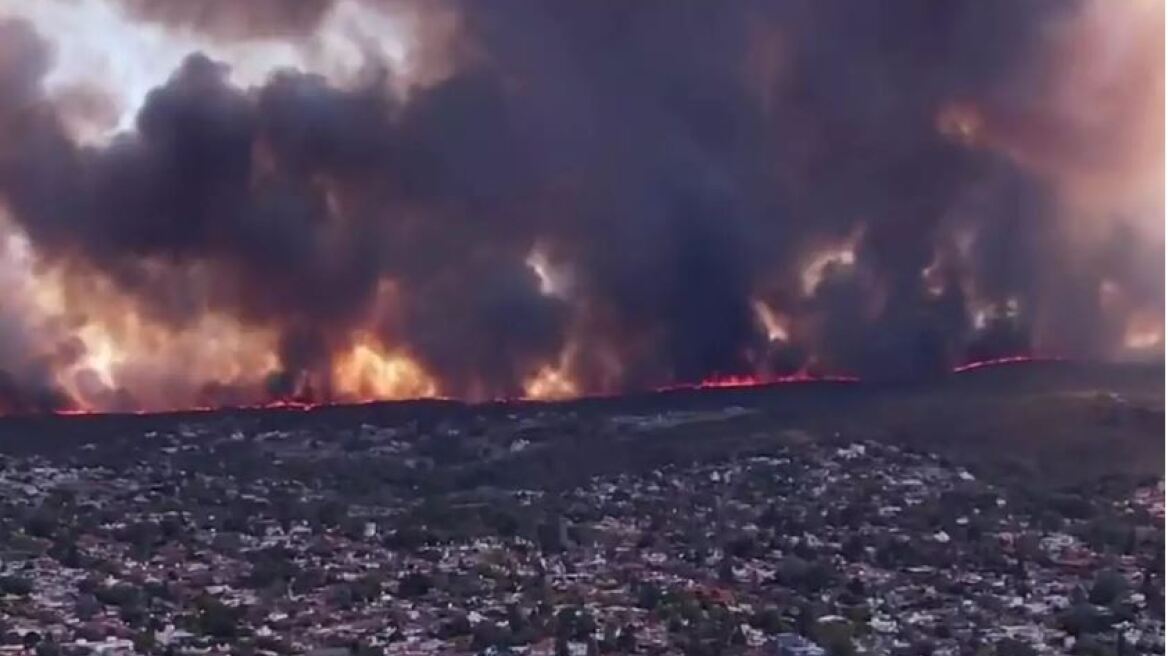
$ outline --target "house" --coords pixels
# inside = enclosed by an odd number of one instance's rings
[[[351,650],[344,647],[323,647],[309,650],[306,656],[351,656]]]
[[[806,638],[797,634],[789,633],[781,633],[776,635],[769,648],[768,653],[778,656],[825,656],[825,650]]]

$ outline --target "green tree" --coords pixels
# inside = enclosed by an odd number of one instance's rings
[[[398,587],[398,595],[409,598],[424,596],[430,590],[433,585],[431,578],[426,574],[419,572],[410,572],[400,579]]]
[[[1105,570],[1097,574],[1088,594],[1088,602],[1097,605],[1109,605],[1127,591],[1128,584],[1126,579],[1120,574],[1112,570]]]
[[[19,596],[28,596],[33,590],[33,582],[27,578],[15,575],[9,575],[5,576],[0,576],[0,592],[7,594]]]
[[[242,609],[230,606],[210,596],[203,596],[196,600],[195,604],[197,612],[196,619],[196,625],[202,633],[219,639],[231,639],[237,637],[239,633],[239,622],[243,614]]]
[[[637,639],[634,626],[626,625],[620,629],[617,635],[615,645],[618,652],[624,654],[630,654],[635,652],[637,648]]]
[[[1110,623],[1108,619],[1099,612],[1093,605],[1085,603],[1077,603],[1061,613],[1057,619],[1057,624],[1070,635],[1078,637],[1108,629]]]
[[[1037,652],[1034,647],[1024,642],[1010,638],[1003,638],[996,643],[995,648],[995,656],[1037,656]]]
[[[134,649],[136,653],[141,654],[151,653],[156,647],[156,642],[155,633],[150,630],[142,630],[134,634],[133,641]]]

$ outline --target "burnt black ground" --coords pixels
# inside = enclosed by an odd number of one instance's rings
[[[503,402],[471,404],[445,400],[423,400],[298,409],[242,409],[138,415],[19,416],[0,419],[0,453],[60,455],[87,443],[113,441],[131,445],[149,431],[173,429],[177,425],[213,425],[246,433],[288,429],[312,429],[324,441],[365,424],[382,427],[414,422],[419,436],[443,425],[459,425],[472,420],[489,424],[515,422],[544,413],[572,413],[581,424],[557,455],[572,458],[572,473],[583,476],[597,468],[607,471],[655,457],[645,452],[661,451],[652,438],[620,446],[589,442],[590,425],[616,415],[715,410],[736,406],[757,411],[730,421],[694,427],[669,432],[668,460],[705,459],[756,447],[757,437],[796,430],[809,432],[821,439],[874,439],[939,453],[985,474],[1057,486],[1084,484],[1113,477],[1163,477],[1164,468],[1164,369],[1159,365],[1038,362],[996,366],[907,385],[817,382],[743,388],[689,389],[557,402]],[[565,483],[549,473],[548,484]],[[560,458],[549,454],[549,465]]]

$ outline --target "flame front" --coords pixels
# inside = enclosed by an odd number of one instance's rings
[[[898,11],[860,2],[843,12],[826,0],[770,10],[751,2],[680,9],[664,2],[636,14],[584,1],[535,12],[523,3],[326,0],[310,3],[158,3],[111,0],[0,1],[0,412],[158,410],[278,403],[293,406],[419,397],[557,399],[640,390],[919,377],[1048,355],[1098,360],[1160,360],[1164,351],[1163,0],[908,3]]]
[[[437,384],[414,362],[406,354],[386,352],[366,337],[366,341],[359,341],[347,352],[339,356],[334,363],[333,377],[337,399],[354,401],[415,398],[437,396],[439,389]]]

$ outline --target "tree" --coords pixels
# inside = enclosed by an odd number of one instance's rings
[[[816,642],[823,646],[832,656],[849,656],[856,651],[852,639],[854,632],[852,624],[846,620],[836,620],[828,621],[825,617],[824,620],[817,623],[812,632]]]
[[[840,641],[826,643],[826,650],[830,656],[853,656],[856,652],[856,648],[854,644],[851,640],[842,640]],[[927,651],[922,654],[928,654],[932,651]]]
[[[818,615],[810,605],[806,604],[799,605],[797,616],[797,629],[800,634],[804,636],[810,637],[814,632]]]
[[[489,514],[486,519],[488,523],[495,531],[499,535],[505,537],[511,537],[517,534],[520,528],[520,521],[513,513],[506,510],[499,510]]]
[[[367,603],[375,600],[379,598],[382,592],[382,581],[376,574],[367,574],[354,581],[350,584],[353,599],[358,602],[363,603]]]
[[[60,522],[59,518],[53,510],[47,508],[41,507],[29,515],[25,520],[23,528],[28,535],[41,538],[52,538]]]
[[[1131,651],[1128,645],[1125,637],[1122,631],[1116,631],[1116,644],[1115,648],[1116,656],[1127,656]]]
[[[18,596],[28,596],[33,590],[33,584],[31,580],[27,578],[15,575],[9,575],[5,576],[0,576],[0,592]]]
[[[57,539],[49,549],[48,555],[58,561],[62,566],[72,568],[82,568],[84,565],[84,559],[76,543],[75,537],[69,536],[62,539]]]
[[[618,652],[624,654],[629,654],[635,652],[637,648],[637,641],[635,629],[632,625],[626,625],[620,629],[617,635],[615,645]]]
[[[338,608],[344,610],[348,610],[352,608],[354,601],[354,590],[351,584],[341,583],[333,586],[329,589],[328,594],[329,601]]]
[[[531,625],[527,616],[517,604],[512,603],[507,606],[507,620],[509,628],[514,634],[521,634]]]
[[[74,605],[74,613],[78,619],[85,621],[89,620],[96,614],[101,611],[101,605],[92,594],[82,593],[76,599]]]
[[[145,609],[139,601],[134,603],[125,605],[119,607],[119,618],[126,624],[130,626],[136,626],[144,622],[147,618],[147,614]]]
[[[196,618],[197,626],[202,633],[219,639],[229,639],[237,637],[239,630],[238,624],[242,614],[241,609],[229,606],[218,600],[208,596],[204,596],[196,600],[197,613]]]
[[[1108,629],[1110,621],[1091,605],[1086,603],[1080,603],[1072,606],[1057,617],[1058,625],[1070,635],[1078,637]]]
[[[457,613],[439,627],[438,635],[443,639],[447,640],[471,634],[472,627],[466,614],[462,613]]]
[[[324,585],[327,579],[327,576],[323,569],[316,567],[308,567],[298,572],[295,576],[291,583],[291,590],[297,594],[303,594],[317,589]]]
[[[1088,594],[1088,602],[1097,605],[1108,605],[1125,593],[1128,585],[1126,579],[1120,574],[1112,570],[1106,570],[1098,573]]]
[[[341,501],[333,499],[329,499],[321,503],[318,508],[315,519],[320,525],[327,527],[339,527],[348,517],[349,510],[346,504]]]
[[[637,595],[637,604],[640,608],[648,610],[653,610],[657,608],[661,601],[662,597],[662,592],[658,587],[650,583],[643,583],[638,586]]]
[[[94,591],[94,595],[99,602],[109,606],[124,607],[139,604],[142,596],[140,590],[129,584],[117,583],[112,585],[100,586]]]
[[[745,634],[740,626],[735,626],[731,633],[730,640],[730,644],[737,647],[741,647],[747,645],[747,639]]]
[[[1018,640],[1010,638],[1003,638],[996,643],[995,648],[995,656],[1037,656],[1037,652],[1033,646]]]
[[[603,636],[600,642],[600,650],[604,653],[610,653],[616,649],[616,640],[618,629],[613,622],[605,622],[603,630]]]
[[[537,541],[541,550],[550,553],[563,552],[569,545],[567,522],[563,516],[556,514],[537,527]]]
[[[860,561],[865,555],[865,544],[863,538],[857,534],[851,534],[841,543],[840,552],[846,560],[853,562]]]
[[[399,580],[398,595],[409,598],[424,596],[432,588],[432,581],[430,577],[423,573],[419,572],[409,572]]]
[[[733,584],[735,580],[733,565],[731,558],[727,556],[720,561],[718,569],[718,575],[720,583],[729,584]]]
[[[1086,636],[1077,641],[1074,646],[1071,653],[1077,656],[1116,656],[1113,650],[1094,636]]]
[[[503,647],[508,646],[510,636],[508,632],[499,627],[494,622],[486,621],[475,624],[472,628],[472,639],[471,648],[476,651],[481,651],[489,647]]]
[[[1163,614],[1164,598],[1163,587],[1156,584],[1155,576],[1151,570],[1147,569],[1144,573],[1141,582],[1140,591],[1145,597],[1147,605],[1155,614]]]
[[[730,555],[736,558],[751,558],[757,551],[757,545],[755,539],[752,535],[746,534],[737,537],[729,541],[725,546],[725,552]]]
[[[156,645],[155,633],[150,630],[143,630],[137,632],[133,637],[134,652],[144,654],[152,652]]]
[[[782,632],[784,625],[782,616],[778,609],[773,607],[767,607],[755,611],[749,622],[752,627],[768,634],[773,634]]]
[[[356,656],[384,656],[385,651],[381,647],[370,644],[367,642],[362,641],[357,644],[353,651]]]

